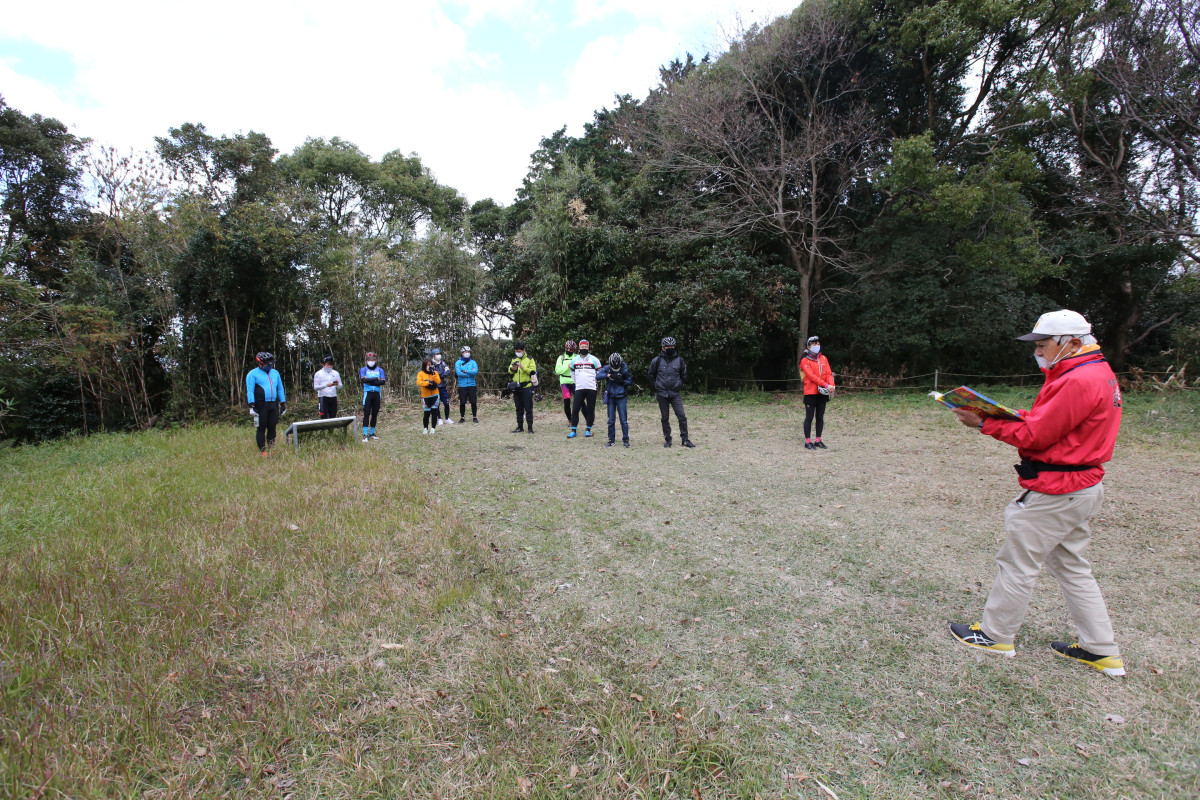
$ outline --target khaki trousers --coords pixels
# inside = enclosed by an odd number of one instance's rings
[[[1012,643],[1026,615],[1035,582],[1044,564],[1060,585],[1082,648],[1095,654],[1109,656],[1119,655],[1107,609],[1089,562],[1082,555],[1090,543],[1089,521],[1101,507],[1104,492],[1102,483],[1062,496],[1029,491],[1009,504],[1005,511],[1006,539],[997,556],[998,573],[988,597],[981,623],[983,630],[997,642]]]

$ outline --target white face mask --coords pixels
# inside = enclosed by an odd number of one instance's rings
[[[822,347],[818,344],[814,344],[808,349],[814,354],[819,354]]]
[[[1055,358],[1052,362],[1041,356],[1034,356],[1039,368],[1043,370],[1048,370],[1065,358],[1070,357],[1076,353],[1068,352],[1068,348],[1064,347]]]
[[[376,363],[375,361],[368,361],[367,364],[368,368],[372,368],[373,369],[375,367]]]
[[[436,362],[440,362],[442,360],[442,356],[439,354],[437,354],[433,356],[433,360]]]
[[[516,358],[523,358],[525,354],[524,351],[516,351],[515,354]]]

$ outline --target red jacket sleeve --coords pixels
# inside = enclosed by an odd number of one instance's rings
[[[998,440],[1025,450],[1040,451],[1059,441],[1095,412],[1094,398],[1070,391],[1070,384],[1039,401],[1033,409],[1023,415],[1024,420],[1005,420],[991,419],[985,420],[982,432]]]

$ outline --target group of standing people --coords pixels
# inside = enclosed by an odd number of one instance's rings
[[[633,381],[631,369],[620,353],[614,352],[603,362],[592,353],[589,340],[567,340],[554,368],[569,429],[567,439],[576,439],[582,416],[585,438],[592,438],[600,383],[604,385],[602,400],[608,411],[607,446],[616,444],[616,425],[620,423],[622,444],[629,448],[628,397]],[[450,375],[457,381],[460,423],[465,423],[468,404],[473,422],[478,424],[477,364],[468,345],[463,347],[453,366],[446,363],[439,348],[427,351],[415,379],[422,400],[422,433],[434,434],[439,426],[455,424],[451,416]],[[693,448],[681,393],[687,378],[687,365],[672,336],[661,339],[661,351],[650,362],[646,375],[656,393],[665,447],[673,446],[672,411],[678,424],[681,446]],[[286,395],[271,352],[261,352],[256,355],[257,367],[246,375],[247,396],[256,429],[256,443],[264,456],[274,444],[279,416],[286,412]],[[821,354],[818,336],[811,337],[799,365],[804,382],[805,423],[805,449],[827,449],[822,440],[825,406],[835,391],[834,377],[827,358]],[[540,381],[536,361],[528,354],[524,342],[516,341],[508,369],[516,416],[514,433],[533,432],[533,404]],[[357,377],[362,388],[362,442],[378,440],[377,425],[387,375],[374,352],[368,352]],[[325,355],[322,367],[312,376],[320,419],[337,417],[339,391],[344,386],[341,375],[334,367],[332,355]],[[810,434],[815,419],[816,439]]]
[[[583,437],[590,438],[595,420],[595,408],[600,382],[605,383],[602,399],[608,410],[607,447],[616,444],[616,424],[620,422],[623,446],[630,447],[628,416],[628,393],[633,382],[631,369],[619,352],[613,352],[604,363],[591,352],[590,341],[583,339],[579,341],[567,340],[555,366],[565,415],[569,429],[567,439],[576,439],[581,415],[584,423]],[[665,447],[672,447],[671,410],[675,413],[683,446],[690,448],[695,446],[689,438],[686,415],[680,394],[687,376],[686,362],[678,352],[675,338],[665,337],[661,342],[661,351],[650,363],[647,375],[658,397]],[[540,382],[535,361],[527,355],[524,343],[519,341],[514,344],[514,356],[509,366],[517,423],[512,433],[533,432],[533,395]]]

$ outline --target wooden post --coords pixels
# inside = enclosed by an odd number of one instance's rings
[[[935,369],[934,379],[934,392],[938,391],[939,371],[936,367]]]

